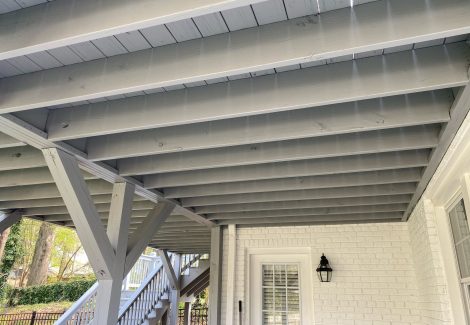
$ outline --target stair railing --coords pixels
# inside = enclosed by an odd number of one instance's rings
[[[55,325],[84,325],[88,324],[92,321],[95,311],[98,286],[98,281],[93,286],[80,297],[56,322]],[[123,282],[123,289],[127,290],[132,286],[136,287],[136,284],[128,285],[128,279],[132,276],[134,282],[141,280],[141,283],[146,283],[145,279],[148,277],[149,271],[153,274],[152,270],[156,270],[159,259],[155,256],[145,255],[141,255],[129,274]]]
[[[198,262],[201,256],[200,254],[183,254],[181,257],[182,261],[181,262],[182,267],[181,270],[181,275],[184,275],[189,268]],[[197,267],[197,265],[194,266]]]
[[[160,264],[154,273],[150,274],[143,282],[140,288],[133,294],[125,305],[121,309],[118,325],[137,324],[142,324],[157,306],[165,295],[169,297],[171,289],[170,283],[166,273],[160,261]],[[185,254],[181,256],[181,269],[178,271],[182,274],[193,265],[198,262],[203,255],[197,254]],[[172,266],[174,263],[178,255],[171,254],[170,257]]]
[[[171,288],[169,280],[161,262],[162,261],[158,261],[155,266],[154,270],[148,274],[138,289],[134,292],[126,303],[121,307],[117,325],[142,324],[154,310],[165,295],[169,296]],[[98,289],[98,282],[97,282],[54,324],[59,325],[71,325],[69,324],[82,325],[89,324],[92,320],[94,315],[96,304],[96,300]],[[182,266],[179,272],[183,275],[191,266],[197,266],[199,260],[206,255],[197,254],[186,254],[181,256],[181,262]],[[179,255],[170,254],[171,264],[174,265],[175,259]]]
[[[123,307],[121,308],[118,323],[119,325],[136,324],[142,324],[148,316],[157,306],[157,305],[165,294],[169,294],[170,288],[170,284],[166,272],[165,272],[161,262],[159,264],[151,274],[144,280],[142,284],[133,294]]]
[[[96,305],[96,301],[98,289],[98,282],[97,282],[81,296],[54,324],[57,325],[67,325],[71,324],[78,325],[85,325],[90,323],[93,318],[95,310]]]

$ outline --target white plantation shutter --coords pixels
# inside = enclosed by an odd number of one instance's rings
[[[300,299],[299,276],[299,267],[295,264],[263,264],[262,269],[262,300],[263,324],[283,324],[296,325],[300,324]]]

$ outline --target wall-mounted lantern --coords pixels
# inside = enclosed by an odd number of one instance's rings
[[[324,254],[322,254],[320,262],[316,270],[318,277],[321,282],[330,282],[331,280],[332,273],[333,269],[330,267],[328,259],[326,258]]]

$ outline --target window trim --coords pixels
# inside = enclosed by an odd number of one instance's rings
[[[255,316],[251,306],[254,303],[256,286],[252,270],[258,262],[259,264],[272,262],[283,263],[299,263],[299,267],[300,276],[299,281],[303,282],[300,290],[301,300],[301,325],[310,325],[315,323],[314,319],[313,280],[313,268],[311,260],[311,249],[308,247],[293,247],[291,248],[247,248],[245,251],[245,300],[246,304],[245,321],[246,324],[255,324],[252,320]],[[258,303],[262,302],[259,298],[262,295],[258,295]],[[304,309],[302,306],[306,306]],[[284,258],[287,260],[282,260]]]
[[[456,277],[460,286],[460,290],[463,301],[465,308],[465,316],[468,325],[470,322],[470,277],[462,278],[461,273],[456,247],[457,243],[455,241],[454,237],[454,233],[450,219],[450,212],[455,208],[458,203],[462,201],[464,205],[466,214],[468,210],[467,205],[468,199],[466,201],[460,187],[459,190],[456,194],[455,193],[445,206],[446,220],[450,234],[451,243],[453,255],[453,260],[457,271],[455,274]],[[467,215],[467,223],[470,230],[470,216]]]

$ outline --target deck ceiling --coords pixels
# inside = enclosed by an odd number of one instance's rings
[[[22,209],[25,216],[74,227],[39,149],[57,147],[77,156],[104,225],[107,221],[113,181],[125,179],[137,185],[130,229],[131,233],[157,201],[167,199],[179,204],[152,242],[153,246],[181,252],[204,252],[210,248],[210,225],[281,225],[405,221],[423,192],[470,107],[469,66],[470,1],[462,0],[267,0],[173,0],[74,1],[70,0],[0,0],[0,132],[0,211]]]

